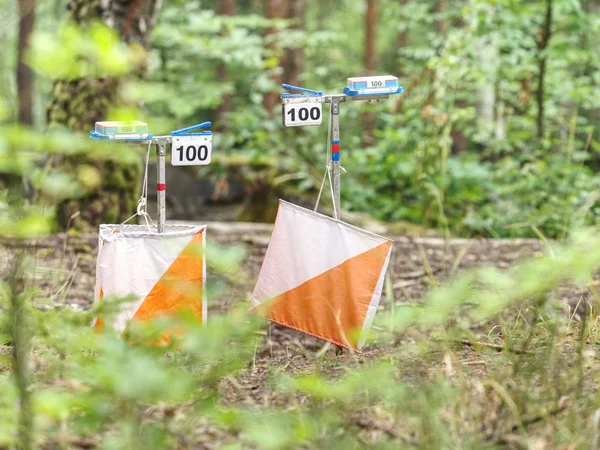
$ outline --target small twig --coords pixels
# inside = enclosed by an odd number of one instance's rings
[[[60,294],[62,290],[66,287],[70,288],[74,280],[74,276],[77,270],[78,266],[79,256],[77,256],[75,261],[68,275],[66,280],[63,284],[57,291],[54,295],[55,299]]]
[[[522,420],[522,427],[528,427],[537,423],[549,417],[555,416],[568,409],[566,404],[563,404],[558,407],[544,415],[540,415],[536,416],[526,419]],[[497,445],[515,444],[514,439],[509,437],[510,436],[503,435],[488,441],[488,444],[499,444]],[[519,430],[519,425],[515,424],[511,429],[511,432],[515,432]],[[593,443],[592,450],[598,450]],[[521,440],[517,441],[521,443]]]
[[[484,360],[472,360],[470,361],[461,361],[462,364],[467,365],[485,365],[488,363]]]
[[[531,352],[527,350],[523,349],[518,349],[501,345],[496,344],[477,341],[472,341],[465,339],[454,341],[455,342],[460,343],[467,346],[474,347],[480,346],[494,349],[500,352],[505,351],[509,351],[513,353],[520,354],[530,354]]]
[[[368,420],[358,420],[357,423],[358,426],[364,429],[373,430],[373,429],[382,431],[392,438],[400,439],[404,440],[402,435],[398,431],[391,427],[385,425],[376,421]]]
[[[563,412],[567,409],[567,405],[564,404],[554,409],[544,415],[540,415],[536,416],[523,420],[523,425],[527,427],[535,424],[547,418],[548,417],[552,417],[557,415]],[[512,429],[517,429],[516,424]]]
[[[326,342],[324,346],[315,354],[315,356],[317,359],[324,355],[330,347],[331,346],[330,342]]]
[[[599,450],[600,446],[600,436],[599,432],[600,418],[600,409],[596,409],[596,410],[593,415],[592,425],[593,427],[593,431],[592,450]]]
[[[68,444],[72,446],[85,449],[89,449],[93,448],[97,446],[96,442],[92,439],[80,438],[78,439],[74,439],[70,440]]]

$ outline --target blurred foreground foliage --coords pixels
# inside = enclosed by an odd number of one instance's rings
[[[84,313],[39,297],[35,286],[25,282],[34,262],[21,247],[10,245],[12,257],[0,286],[2,358],[0,362],[0,448],[105,448],[109,449],[230,448],[290,449],[295,448],[421,448],[560,448],[589,449],[598,437],[597,414],[600,403],[596,391],[599,363],[597,344],[599,333],[596,294],[581,301],[591,306],[580,323],[574,323],[555,289],[563,283],[588,287],[591,275],[600,265],[600,238],[595,231],[574,232],[568,244],[552,247],[546,256],[520,263],[507,271],[483,267],[456,277],[449,285],[433,289],[421,303],[400,305],[378,315],[365,355],[334,356],[332,352],[302,351],[312,363],[297,373],[284,359],[269,363],[269,342],[259,320],[248,314],[245,301],[225,315],[211,315],[206,327],[187,316],[131,325],[126,336],[90,328],[90,321],[97,313],[108,318],[129,299],[106,299]],[[240,253],[211,252],[211,260],[220,261],[212,270],[236,276],[239,271]],[[153,345],[164,332],[176,326],[183,337],[166,346]],[[244,379],[255,376],[261,386],[248,386]],[[218,292],[211,292],[211,304],[220,297]],[[502,337],[495,337],[493,330],[500,329]]]

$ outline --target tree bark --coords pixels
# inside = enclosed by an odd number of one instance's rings
[[[546,71],[547,59],[545,52],[548,46],[552,32],[552,0],[546,0],[546,8],[544,24],[537,43],[539,52],[538,86],[536,94],[536,100],[538,108],[537,121],[537,137],[541,139],[544,135],[544,117],[545,113],[544,104],[544,83]]]
[[[600,48],[600,36],[587,29],[583,36],[582,43],[582,48],[588,51],[592,51],[594,49]],[[598,126],[600,123],[600,108],[593,108],[586,112],[589,122],[594,125],[594,129],[592,137],[595,141],[600,141],[600,127]],[[588,0],[583,2],[584,11],[588,14],[600,15],[600,3],[596,0]],[[592,62],[587,63],[583,73],[593,79],[594,68]],[[591,159],[595,163],[596,168],[600,168],[600,157],[595,157]],[[594,87],[599,84],[593,81]]]
[[[374,75],[376,68],[376,42],[377,18],[377,0],[367,0],[367,9],[365,19],[365,43],[364,64],[368,75]]]
[[[59,223],[64,226],[69,222],[69,218],[78,211],[81,213],[77,221],[78,226],[96,226],[103,222],[115,223],[121,221],[134,212],[141,172],[141,164],[123,166],[112,162],[91,161],[83,157],[77,157],[61,162],[61,166],[70,165],[76,167],[82,164],[93,164],[103,176],[103,185],[81,200],[71,200],[60,205],[58,213]],[[120,79],[115,77],[89,78],[56,81],[54,85],[52,101],[47,111],[48,125],[58,124],[77,131],[85,131],[93,129],[95,122],[106,119],[110,107],[118,104]],[[123,41],[127,43],[137,43],[147,48],[149,44],[150,35],[156,23],[162,0],[70,0],[67,4],[67,18],[84,28],[95,20],[99,20],[118,31]],[[134,75],[139,76],[145,72],[145,64],[134,69]]]
[[[377,18],[378,20],[377,5],[377,0],[367,0],[367,6],[365,18],[364,60],[364,66],[367,75],[375,75],[376,71],[376,59],[377,55],[376,48]],[[376,118],[374,112],[371,112],[368,104],[365,112],[363,121],[364,125],[363,140],[363,145],[371,147],[374,143],[374,133],[376,126]]]
[[[25,60],[30,44],[30,39],[33,31],[35,20],[35,9],[36,5],[35,0],[18,0],[19,18],[19,29],[17,59],[17,71],[16,76],[17,80],[18,112],[18,122],[22,124],[32,126],[34,121],[33,114],[34,75],[32,70],[27,64]]]
[[[265,18],[270,19],[280,19],[285,18],[287,1],[285,0],[264,0]],[[265,36],[267,53],[270,54],[269,59],[274,58],[280,60],[280,49],[277,43],[278,28],[270,27],[265,30]],[[266,92],[263,98],[263,105],[268,112],[272,115],[275,107],[279,102],[279,91]],[[271,78],[277,87],[282,83],[282,78],[279,64],[275,67],[271,68]]]
[[[436,24],[435,25],[437,32],[443,35],[447,34],[448,28],[448,23],[447,19],[443,17],[446,13],[448,9],[448,0],[436,0],[435,7],[435,12],[437,16]]]
[[[212,121],[215,123],[215,129],[219,129],[221,130],[225,128],[225,124],[223,123],[225,116],[232,110],[233,94],[224,94],[221,104],[217,108],[214,112]],[[234,16],[236,13],[236,0],[217,0],[216,9],[216,14],[224,16]],[[226,81],[228,76],[225,63],[222,62],[218,64],[216,71],[216,79],[220,81]]]
[[[263,14],[263,9],[264,5],[262,0],[250,0],[250,7],[252,14]]]
[[[499,55],[498,48],[494,39],[486,36],[476,40],[478,65],[485,75],[485,82],[478,85],[477,108],[477,120],[481,129],[484,129],[491,134],[492,130],[492,124],[497,124],[496,120],[497,116],[497,97],[496,97],[498,85],[497,81],[498,69],[498,61]]]
[[[283,69],[283,82],[297,86],[301,84],[299,78],[304,68],[304,46],[301,44],[296,47],[287,49],[284,59]],[[294,30],[304,30],[305,24],[305,16],[307,4],[307,0],[288,0],[286,18],[295,21],[290,28]]]
[[[402,16],[406,22],[405,26],[402,30],[397,33],[396,40],[397,55],[396,56],[396,68],[399,78],[403,77],[406,73],[402,65],[403,61],[402,56],[402,50],[408,46],[409,42],[409,32],[408,19]],[[402,0],[401,3],[402,7],[406,6],[410,0]]]

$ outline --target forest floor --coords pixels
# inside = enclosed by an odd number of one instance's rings
[[[264,334],[267,338],[263,347],[257,349],[253,361],[235,379],[227,378],[221,384],[223,401],[243,405],[265,407],[284,404],[290,400],[275,393],[269,381],[274,369],[293,375],[308,373],[317,368],[332,378],[340,376],[346,367],[355,367],[384,357],[405,359],[404,381],[409,383],[433,377],[441,372],[449,376],[458,371],[475,381],[484,379],[495,366],[494,360],[502,353],[501,337],[484,329],[477,343],[464,341],[456,346],[451,361],[443,352],[432,358],[423,359],[406,350],[416,342],[408,335],[387,344],[367,342],[364,352],[359,355],[345,351],[339,356],[334,355],[335,348],[326,349],[322,341],[287,328],[265,322]],[[387,310],[420,301],[428,289],[442,284],[461,271],[486,265],[506,269],[521,259],[541,256],[550,244],[531,239],[506,240],[458,239],[395,236],[389,274],[393,291],[393,299],[388,299],[384,288],[380,309]],[[68,235],[56,234],[35,243],[36,255],[34,281],[50,304],[61,304],[78,309],[89,309],[93,299],[97,243],[97,234]],[[207,240],[225,246],[242,243],[246,251],[241,276],[234,281],[223,276],[211,277],[210,261],[208,265],[209,282],[220,286],[217,297],[208,299],[209,316],[227,311],[243,302],[248,303],[266,251],[271,231],[271,225],[236,223],[209,223]],[[513,420],[493,413],[498,405],[491,407],[487,399],[474,406],[473,427],[488,427],[489,442],[510,445],[510,437],[519,433]],[[393,436],[404,432],[390,429],[399,425],[368,414],[355,418],[360,437],[366,444],[381,434]],[[585,290],[569,286],[559,289],[558,295],[565,305],[566,314],[573,314],[575,305],[581,305]],[[533,416],[527,430],[540,444],[539,448],[556,448],[546,441],[548,422]],[[213,430],[207,434],[200,429],[196,441],[204,448],[216,448],[228,437]],[[561,351],[570,352],[576,343],[565,341]],[[590,375],[600,367],[597,363],[584,368]],[[596,380],[591,376],[587,378],[593,391],[597,389]],[[410,442],[413,438],[408,430],[404,440]],[[596,351],[593,342],[586,351]],[[332,357],[323,362],[322,353]],[[376,321],[374,327],[382,327]]]

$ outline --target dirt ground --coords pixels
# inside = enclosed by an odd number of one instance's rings
[[[503,240],[469,239],[445,239],[434,237],[415,237],[397,236],[392,238],[394,242],[389,272],[391,278],[396,305],[420,300],[429,288],[443,283],[461,270],[489,265],[504,269],[524,258],[542,256],[545,250],[543,242],[532,239]],[[87,308],[93,300],[93,292],[98,238],[96,234],[68,235],[60,233],[30,243],[36,250],[35,269],[31,276],[32,281],[40,288],[44,296],[49,296],[57,303],[63,303],[75,308]],[[226,286],[226,292],[218,298],[209,299],[209,313],[227,310],[235,301],[243,300],[249,296],[255,284],[268,244],[272,227],[266,224],[216,222],[208,224],[207,245],[215,244],[220,246],[243,245],[246,255],[242,267],[243,279],[237,279],[237,283]],[[211,277],[209,260],[208,265],[208,280],[228,283],[225,279]],[[381,304],[383,309],[390,306],[383,291]],[[575,298],[581,293],[573,291]],[[10,249],[10,242],[3,245]]]
[[[433,237],[414,237],[398,236],[393,238],[394,243],[389,271],[394,294],[393,307],[400,307],[404,304],[420,301],[430,287],[440,285],[461,270],[489,265],[504,269],[522,258],[541,256],[544,252],[543,243],[532,239],[510,240],[493,240],[445,239]],[[87,309],[93,301],[93,296],[98,238],[96,234],[69,235],[62,233],[31,243],[35,249],[34,271],[29,279],[40,288],[39,298],[42,302],[38,307],[47,308],[57,304],[78,309]],[[208,224],[207,243],[221,246],[242,245],[246,251],[240,278],[236,276],[235,282],[223,276],[211,276],[211,265],[208,261],[208,280],[211,286],[219,286],[216,297],[208,299],[208,315],[225,312],[240,302],[248,302],[259,272],[268,244],[272,227],[266,224],[216,222]],[[317,339],[278,325],[265,325],[265,333],[269,334],[268,346],[258,351],[261,361],[269,365],[278,364],[284,360],[288,367],[296,367],[299,359],[312,359],[303,357],[322,349],[324,343]],[[563,296],[566,303],[576,304],[581,299],[581,290],[567,289]],[[375,356],[381,350],[372,345],[367,345],[361,357]],[[380,306],[381,310],[392,308],[392,304],[384,289]],[[290,361],[290,348],[301,351]],[[353,358],[346,353],[341,358]]]

